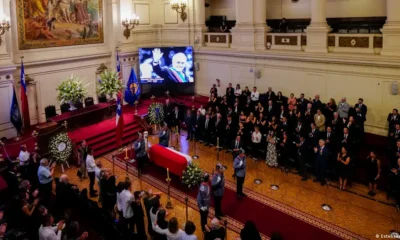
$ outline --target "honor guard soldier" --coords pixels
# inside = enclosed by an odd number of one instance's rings
[[[219,219],[224,216],[222,212],[221,205],[222,200],[224,193],[224,187],[225,181],[223,171],[226,169],[219,162],[216,166],[216,171],[212,178],[212,189],[214,198],[215,208],[215,216]]]
[[[165,147],[168,147],[169,143],[169,131],[167,127],[167,125],[165,122],[164,125],[162,129],[159,134],[159,144]]]
[[[239,199],[246,196],[243,192],[243,186],[245,178],[246,172],[246,162],[245,151],[242,149],[239,150],[239,154],[235,159],[233,165],[236,178],[237,182],[237,196]]]
[[[211,198],[211,190],[209,185],[210,177],[208,173],[204,174],[203,181],[200,185],[199,190],[197,197],[197,201],[200,212],[201,220],[201,224],[202,230],[204,233],[205,229],[206,224],[207,226],[207,221],[209,210]]]

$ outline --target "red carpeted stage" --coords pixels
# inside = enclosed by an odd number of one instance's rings
[[[234,231],[239,232],[247,220],[253,220],[261,233],[266,236],[270,236],[275,231],[282,233],[284,239],[297,239],[318,240],[322,239],[326,240],[347,239],[365,239],[365,238],[305,213],[247,189],[244,190],[248,197],[237,201],[236,194],[236,184],[227,180],[223,202],[223,211],[228,217],[228,227]],[[171,196],[184,203],[184,196],[188,196],[190,207],[197,209],[196,199],[198,190],[194,188],[190,190],[182,184],[179,176],[170,174],[171,180],[172,192]],[[166,176],[166,169],[153,165],[150,167],[146,168],[146,175],[141,176],[142,180],[165,192],[167,191],[165,180]],[[116,156],[116,160],[115,164],[125,170],[125,153],[121,153]],[[137,176],[136,162],[128,168],[130,173]],[[112,161],[111,153],[105,157],[110,161]],[[214,211],[210,210],[211,215],[214,216]]]
[[[117,148],[115,133],[116,129],[115,115],[114,115],[99,122],[91,125],[85,126],[67,132],[73,143],[78,144],[83,140],[86,140],[89,146],[94,149],[95,157],[100,156]],[[122,145],[127,144],[135,139],[137,132],[144,132],[144,127],[140,123],[139,118],[147,116],[148,108],[153,100],[149,99],[142,99],[138,105],[138,115],[135,117],[135,107],[127,105],[123,106],[123,116],[125,125],[124,130]],[[32,126],[30,131],[21,136],[20,140],[16,141],[13,139],[8,140],[5,145],[6,153],[3,148],[1,152],[4,156],[8,155],[11,159],[15,159],[18,155],[22,144],[26,144],[28,148],[28,151],[33,151],[35,146],[35,140],[31,135],[36,126]],[[189,107],[193,106],[197,109],[201,105],[205,106],[208,102],[208,97],[196,96],[193,100],[193,96],[177,96],[169,99],[173,103],[180,104]],[[165,102],[166,97],[158,97],[154,100],[161,103]]]

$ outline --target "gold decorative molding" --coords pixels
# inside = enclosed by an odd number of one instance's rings
[[[301,39],[301,46],[306,46],[307,44],[307,36],[303,36],[302,34]]]
[[[381,37],[375,36],[373,42],[373,47],[376,48],[382,48],[383,46],[383,37]]]
[[[275,45],[285,45],[294,46],[298,45],[298,37],[296,36],[275,36]]]
[[[369,37],[339,37],[339,47],[360,48],[369,48]]]
[[[210,43],[227,43],[227,40],[226,35],[210,35]]]
[[[96,74],[100,74],[104,72],[104,71],[108,69],[106,65],[104,63],[100,63],[102,64],[96,69]]]
[[[335,47],[335,36],[328,36],[328,47]]]

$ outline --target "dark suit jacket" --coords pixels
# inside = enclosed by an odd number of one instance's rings
[[[274,92],[272,91],[270,92],[266,92],[266,100],[268,103],[268,99],[269,100],[275,101],[276,96]]]
[[[231,100],[235,98],[234,92],[234,88],[233,87],[231,88],[226,88],[226,94],[227,98]]]
[[[203,119],[202,124],[203,124],[203,128],[201,129],[203,129],[205,134],[210,134],[215,132],[215,124],[214,119],[210,118],[209,119],[208,125],[207,126],[207,130],[206,127],[206,122],[207,118]]]
[[[312,129],[310,129],[308,133],[308,137],[311,142],[310,145],[311,143],[314,147],[315,146],[317,145],[320,138],[319,134],[320,136],[319,130],[315,128],[314,134],[313,132],[312,134]]]
[[[165,84],[172,83],[180,83],[181,81],[179,80],[182,80],[175,75],[173,70],[166,66],[160,66],[158,63],[157,65],[153,66],[153,70],[156,74],[162,78],[164,78],[164,82]],[[189,82],[189,78],[185,73],[183,81],[185,82]]]
[[[315,112],[318,110],[316,109],[321,109],[322,112],[323,110],[323,105],[321,101],[319,100],[313,99],[312,106],[313,111]]]
[[[322,150],[322,153],[320,147],[317,147],[316,158],[316,164],[326,168],[327,166],[330,154],[329,148],[325,146]]]
[[[298,98],[297,101],[298,108],[303,114],[305,110],[306,110],[308,102],[308,100],[304,98],[302,99]]]
[[[299,146],[297,151],[298,155],[304,157],[304,159],[305,157],[306,159],[310,152],[310,148],[309,141],[307,140],[305,140],[301,146]]]
[[[230,148],[233,150],[236,148],[236,139],[232,141]],[[238,149],[242,149],[243,147],[243,140],[240,140],[239,143]],[[233,156],[235,157],[239,155],[239,151],[232,151]]]
[[[400,115],[398,115],[397,114],[396,119],[392,119],[392,114],[390,113],[387,118],[387,120],[389,124],[389,132],[393,131],[395,129],[395,125],[400,122]]]
[[[224,119],[220,119],[220,120],[217,124],[217,119],[215,119],[215,126],[216,132],[216,136],[220,138],[224,137],[225,133],[225,124],[223,120]]]
[[[333,150],[335,148],[337,141],[335,133],[333,132],[330,133],[329,137],[328,139],[328,134],[329,133],[325,132],[323,138],[323,139],[327,141],[328,140],[330,141],[325,143],[327,144],[325,144],[329,149]]]
[[[365,116],[367,115],[367,110],[368,110],[366,105],[365,104],[361,104],[361,107],[360,104],[355,104],[354,108],[358,108],[356,107],[360,108],[362,114]]]
[[[272,107],[271,111],[269,111],[269,106],[266,106],[264,109],[264,115],[268,117],[269,120],[271,120],[274,115],[275,117],[276,113],[276,108],[273,104]]]

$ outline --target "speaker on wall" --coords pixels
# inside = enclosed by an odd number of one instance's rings
[[[260,79],[261,78],[261,74],[260,70],[255,70],[254,72],[254,76],[256,79]]]
[[[200,70],[200,66],[198,62],[195,62],[195,67],[196,71],[199,71]]]
[[[397,82],[393,82],[391,85],[391,94],[393,95],[397,95],[398,93],[398,83]]]

